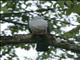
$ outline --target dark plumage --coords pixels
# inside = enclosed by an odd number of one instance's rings
[[[29,21],[29,26],[30,30],[32,33],[32,38],[36,40],[37,45],[36,50],[39,51],[48,51],[48,46],[49,46],[47,34],[48,34],[47,30],[48,32],[47,27],[48,29],[48,24],[46,20],[45,20],[41,17],[39,16],[37,16],[35,17]]]

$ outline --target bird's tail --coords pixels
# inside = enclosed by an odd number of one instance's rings
[[[37,44],[36,49],[38,51],[48,51],[49,42],[48,41],[48,37],[44,34],[40,35],[36,35],[34,36]]]

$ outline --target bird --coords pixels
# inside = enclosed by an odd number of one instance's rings
[[[32,36],[36,41],[37,44],[36,49],[38,51],[48,51],[49,50],[48,45],[49,47],[48,37],[47,39],[48,29],[48,22],[43,18],[45,17],[40,16],[37,16],[33,17],[33,18],[29,20],[29,28],[32,34]]]

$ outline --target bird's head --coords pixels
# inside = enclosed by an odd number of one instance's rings
[[[36,16],[31,19],[33,20],[44,20],[44,17],[42,16]]]

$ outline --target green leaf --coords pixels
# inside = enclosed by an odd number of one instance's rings
[[[73,37],[74,38],[76,34],[80,33],[79,32],[80,26],[77,26],[77,27],[68,32],[64,33],[63,36],[67,38],[72,38]]]
[[[2,7],[0,8],[0,12],[3,11],[3,13],[8,13],[9,12],[7,6]]]
[[[13,32],[18,32],[18,27],[16,26],[11,26],[9,27],[12,32],[15,33]]]
[[[66,15],[70,15],[73,11],[73,7],[74,5],[72,1],[70,0],[69,1],[65,1],[65,5],[69,8],[66,10]]]
[[[80,17],[77,17],[77,20],[80,24]]]
[[[2,0],[0,1],[6,2],[9,0]]]
[[[72,3],[73,4],[71,0],[67,0],[69,1],[65,1],[65,4],[68,8],[71,7]]]
[[[64,8],[64,1],[57,1],[57,3],[61,6],[59,7]]]
[[[23,23],[24,22],[29,20],[29,16],[23,15],[22,18]]]
[[[66,15],[70,15],[72,13],[73,9],[71,8],[70,8],[66,10]]]
[[[80,3],[78,4],[76,4],[73,9],[73,11],[80,15]]]

